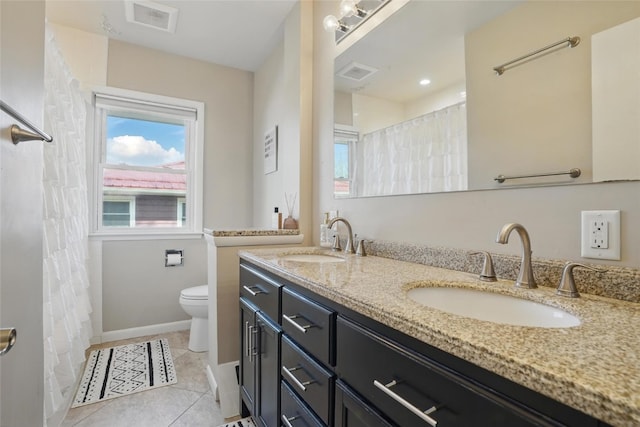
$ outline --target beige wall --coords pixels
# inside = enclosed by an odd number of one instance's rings
[[[255,81],[253,164],[254,175],[253,184],[254,199],[253,224],[257,227],[270,228],[273,209],[276,205],[285,217],[288,213],[285,194],[297,196],[292,216],[297,219],[302,233],[308,236],[311,222],[310,217],[312,196],[309,190],[311,183],[311,148],[312,144],[311,131],[311,63],[312,57],[311,42],[312,3],[304,0],[293,7],[284,24],[284,39],[255,74]],[[278,171],[264,175],[264,135],[277,124],[278,128]]]
[[[206,246],[203,238],[195,240],[175,240],[109,241],[103,243],[103,284],[102,288],[103,330],[107,332],[172,322],[182,320],[188,320],[189,316],[183,311],[178,301],[181,289],[207,284],[207,269]],[[165,249],[179,249],[184,251],[184,266],[174,267],[165,267]]]
[[[577,185],[557,187],[482,191],[342,200],[335,200],[332,195],[333,152],[332,141],[333,118],[332,35],[324,31],[319,23],[315,21],[314,56],[314,166],[317,170],[314,183],[314,243],[319,244],[318,231],[322,212],[337,208],[352,223],[355,232],[364,238],[412,242],[428,245],[481,250],[516,255],[521,253],[517,239],[507,245],[495,244],[495,237],[500,227],[506,222],[520,222],[528,228],[531,236],[534,258],[565,259],[624,266],[640,267],[640,192],[640,182]],[[620,209],[622,213],[622,261],[587,260],[580,257],[580,211],[592,209]],[[316,21],[332,11],[332,2],[315,2]]]
[[[107,76],[108,40],[107,36],[94,34],[66,26],[56,24],[49,22],[48,24],[52,31],[58,46],[73,76],[80,82],[80,89],[89,93],[94,86],[106,86]]]
[[[468,104],[468,126],[469,188],[489,188],[506,185],[497,183],[492,179],[498,175],[516,175],[567,170],[578,167],[583,174],[574,182],[592,182],[591,139],[591,35],[636,16],[640,15],[640,2],[587,1],[569,2],[527,2],[469,34],[465,39]],[[582,37],[580,44],[574,48],[559,49],[506,71],[502,76],[496,76],[493,67],[554,42],[575,35]]]
[[[252,225],[251,155],[253,88],[252,73],[186,58],[111,40],[109,44],[109,55],[107,81],[109,86],[205,102],[204,193],[204,226],[212,228],[247,227]],[[184,288],[207,283],[206,245],[203,239],[190,240],[103,241],[103,330],[111,331],[189,319],[178,303],[179,291]],[[164,249],[185,249],[185,267],[164,267]]]
[[[252,144],[253,75],[249,72],[195,60],[121,42],[110,40],[109,45],[108,76],[107,82],[110,86],[205,102],[204,191],[204,226],[210,228],[233,227],[246,227],[252,225],[252,164],[251,160]]]

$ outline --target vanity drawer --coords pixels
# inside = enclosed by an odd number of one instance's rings
[[[327,425],[332,418],[332,413],[334,382],[334,374],[321,366],[308,355],[287,337],[282,335],[282,361],[281,376],[314,411]]]
[[[280,311],[280,291],[282,285],[259,272],[241,263],[240,268],[240,296],[249,301],[274,321],[278,323]]]
[[[326,425],[319,420],[306,406],[293,391],[288,384],[283,381],[281,385],[281,427],[325,427]]]
[[[285,333],[312,355],[325,364],[333,366],[335,357],[335,312],[325,308],[290,289],[285,287],[282,293],[282,327]]]
[[[402,347],[398,344],[340,316],[337,322],[337,345],[336,370],[340,378],[347,383],[394,423],[401,426],[427,426],[431,425],[456,426],[489,425],[494,426],[532,426],[559,425],[551,420],[540,416],[477,385],[429,359]]]

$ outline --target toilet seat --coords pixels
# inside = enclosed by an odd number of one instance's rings
[[[180,296],[182,299],[189,300],[208,300],[208,285],[200,285],[202,286],[197,286],[184,289],[181,291]]]

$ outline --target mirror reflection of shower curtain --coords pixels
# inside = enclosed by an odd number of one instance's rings
[[[51,29],[47,25],[45,48],[45,128],[51,129],[54,140],[52,144],[43,144],[44,166],[43,175],[44,223],[43,256],[44,388],[45,425],[60,425],[73,396],[78,378],[82,371],[85,354],[92,332],[90,317],[91,307],[89,297],[89,275],[87,270],[88,250],[88,210],[86,172],[86,140],[85,136],[86,106],[77,81],[71,74],[54,39]]]
[[[467,173],[467,148],[466,103],[462,102],[445,108],[365,135],[356,146],[356,161],[358,165],[355,171],[355,180],[357,184],[358,196],[372,196],[466,190],[468,178]]]

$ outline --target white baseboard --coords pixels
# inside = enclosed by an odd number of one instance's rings
[[[218,386],[214,375],[210,365],[208,364],[207,363],[206,372],[207,378],[211,389],[213,394],[216,401],[220,401],[219,400]]]
[[[191,320],[186,320],[173,322],[146,326],[112,331],[103,332],[101,337],[95,337],[91,340],[92,344],[97,344],[107,342],[153,335],[190,329]]]

